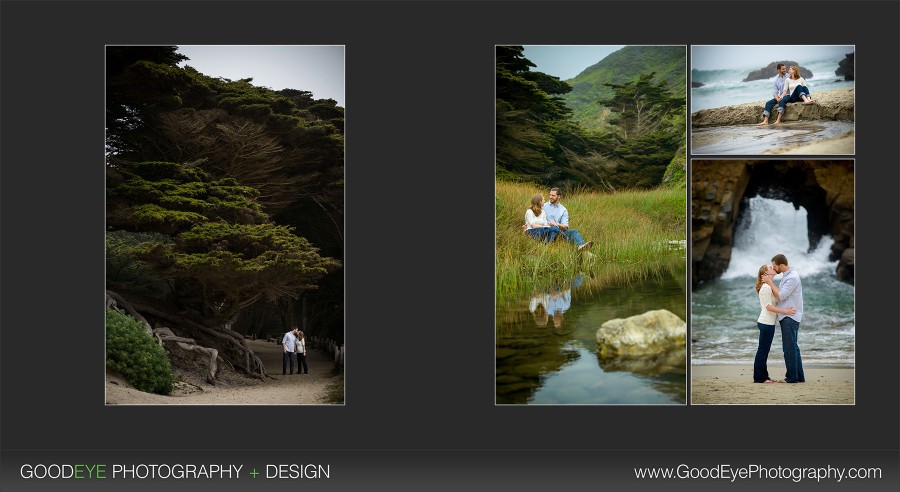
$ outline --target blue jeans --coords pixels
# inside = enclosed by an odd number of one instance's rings
[[[297,373],[299,374],[302,372],[308,374],[308,367],[306,357],[301,351],[296,354],[297,360]]]
[[[290,367],[290,374],[293,374],[294,370],[294,352],[283,352],[283,374],[285,373],[289,363]]]
[[[768,117],[775,106],[778,105],[778,111],[783,114],[784,108],[777,100],[773,98],[765,104],[765,108],[763,114],[764,117]]]
[[[790,102],[797,102],[802,101],[801,94],[805,95],[810,98],[810,93],[808,89],[804,86],[797,86],[794,90],[790,96],[783,97],[779,105],[779,112],[783,112],[786,104]]]
[[[784,357],[786,368],[785,382],[792,383],[805,382],[805,377],[803,372],[801,355],[798,343],[798,334],[800,323],[789,317],[784,317],[780,322],[782,338]]]
[[[526,233],[533,238],[538,240],[543,239],[545,243],[549,243],[553,241],[561,231],[557,226],[546,227],[534,228],[526,230]]]
[[[807,87],[803,86],[797,86],[793,92],[790,97],[790,102],[795,102],[802,101],[801,94],[806,96],[808,99],[810,96],[810,92]]]
[[[769,354],[775,331],[775,325],[767,325],[757,322],[757,325],[760,332],[759,337],[759,343],[754,362],[753,379],[754,383],[763,383],[770,379],[767,369],[767,358]]]
[[[585,243],[585,241],[577,230],[571,229],[567,229],[566,231],[562,232],[562,236],[566,238],[570,242],[574,243],[577,247]]]

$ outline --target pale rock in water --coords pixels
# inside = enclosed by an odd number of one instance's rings
[[[615,319],[607,321],[597,331],[596,338],[603,356],[640,356],[669,351],[675,346],[684,346],[686,335],[686,322],[670,311],[663,309],[651,311],[624,319]]]

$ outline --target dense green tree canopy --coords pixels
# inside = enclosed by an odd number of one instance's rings
[[[573,167],[568,156],[572,154],[582,154],[594,149],[594,145],[569,118],[570,112],[560,95],[572,90],[567,84],[559,79],[540,72],[532,72],[528,69],[535,66],[523,56],[523,48],[518,46],[497,46],[496,116],[497,122],[497,145],[496,164],[499,177],[516,178],[516,177],[545,182],[572,179],[584,179],[584,170]]]
[[[252,85],[252,79],[231,80],[210,77],[178,64],[186,60],[173,46],[107,48],[107,211],[108,283],[114,288],[154,298],[160,304],[210,326],[233,321],[255,304],[280,306],[290,312],[300,309],[287,301],[309,295],[309,308],[333,310],[334,303],[343,304],[341,262],[343,251],[343,110],[332,99],[318,100],[301,88],[278,91]],[[316,326],[320,334],[342,338],[343,316],[329,318],[329,326]]]

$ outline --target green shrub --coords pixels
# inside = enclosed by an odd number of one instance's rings
[[[106,309],[106,367],[123,375],[133,386],[141,391],[163,394],[170,394],[173,388],[174,380],[166,351],[148,334],[137,320],[132,317],[115,310]]]

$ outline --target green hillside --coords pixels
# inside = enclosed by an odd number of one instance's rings
[[[607,121],[609,109],[601,106],[597,101],[612,98],[614,90],[602,84],[607,83],[620,84],[634,80],[638,75],[656,72],[656,80],[665,80],[674,94],[686,94],[686,48],[682,46],[626,46],[586,69],[574,78],[567,81],[573,90],[563,96],[567,107],[573,110],[572,117],[582,127],[589,130],[600,130],[609,128]]]

